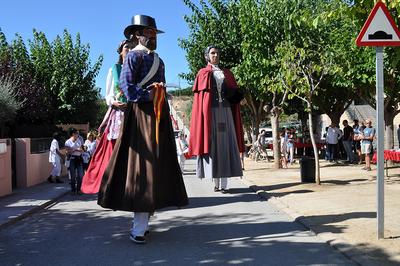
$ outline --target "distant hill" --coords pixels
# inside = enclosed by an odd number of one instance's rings
[[[174,96],[193,96],[192,88],[190,87],[183,89],[179,89],[171,91],[169,91],[167,92]]]
[[[180,89],[180,93],[176,93],[168,92],[173,95],[172,101],[172,105],[175,110],[177,114],[182,120],[186,127],[190,128],[190,123],[191,113],[193,101],[193,94],[191,90],[190,88],[190,95],[181,95],[179,94],[183,92]]]

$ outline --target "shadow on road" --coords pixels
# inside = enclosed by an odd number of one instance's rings
[[[354,265],[349,261],[344,263],[340,255],[327,251],[331,248],[324,243],[310,241],[310,233],[298,223],[279,221],[272,217],[265,218],[262,213],[257,214],[234,211],[230,214],[219,214],[211,213],[209,208],[196,212],[195,208],[213,206],[241,201],[245,202],[258,201],[257,197],[246,190],[233,190],[233,195],[199,198],[190,198],[190,204],[186,209],[176,210],[166,210],[157,212],[151,222],[151,232],[146,245],[136,245],[129,241],[128,235],[131,224],[131,213],[101,209],[96,204],[96,195],[88,195],[77,197],[67,196],[54,207],[21,222],[7,230],[0,231],[0,254],[3,265],[13,265],[17,264],[28,265],[107,265],[194,265],[201,264],[224,265],[236,264],[241,265],[309,265],[310,261],[315,265]],[[345,229],[339,226],[329,225],[332,221],[342,221],[346,219],[372,217],[376,213],[366,212],[339,215],[304,217],[318,224],[323,224],[322,230],[338,232]],[[371,263],[378,265],[396,265],[394,261],[374,261],[374,258],[383,258],[388,257],[383,250],[373,248],[367,244],[347,247],[357,252],[370,255]],[[64,208],[72,200],[76,201],[76,209]]]

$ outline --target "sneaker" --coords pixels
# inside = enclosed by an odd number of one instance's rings
[[[221,189],[221,193],[225,194],[229,192],[229,190],[227,189]]]
[[[54,183],[53,178],[52,180],[52,176],[49,176],[47,179],[48,182],[50,183]]]
[[[214,187],[214,192],[219,192],[221,190],[217,187]]]
[[[134,243],[141,244],[145,244],[146,242],[145,237],[143,236],[134,236],[131,232],[130,236],[130,240],[134,242]]]

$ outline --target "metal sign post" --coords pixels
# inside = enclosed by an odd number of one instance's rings
[[[377,135],[377,225],[378,239],[384,238],[384,88],[383,65],[383,47],[376,47],[376,105]]]
[[[388,46],[400,46],[400,32],[396,24],[390,14],[384,2],[378,1],[373,8],[356,40],[356,45],[360,47],[363,46],[371,46],[376,47],[376,97],[377,143],[377,223],[378,239],[384,238],[384,87],[383,64],[383,47]]]

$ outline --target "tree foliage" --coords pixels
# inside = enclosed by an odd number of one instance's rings
[[[33,39],[28,40],[28,47],[19,34],[15,34],[15,39],[8,43],[4,34],[0,28],[0,73],[2,77],[13,77],[19,85],[14,88],[17,101],[25,103],[18,111],[15,123],[22,124],[45,124],[68,123],[84,123],[96,121],[96,113],[98,109],[99,89],[95,87],[95,79],[102,63],[102,55],[98,58],[94,64],[90,61],[90,45],[81,43],[79,33],[74,40],[69,32],[65,29],[62,35],[58,35],[53,42],[49,42],[44,33],[33,29]]]

